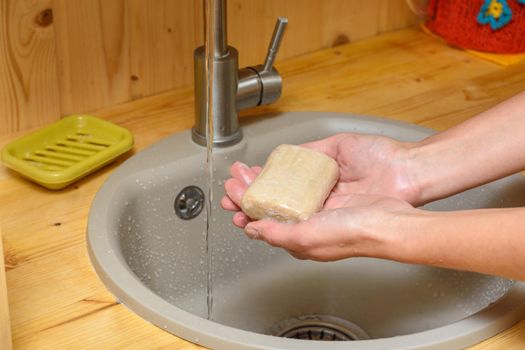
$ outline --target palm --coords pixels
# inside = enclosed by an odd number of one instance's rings
[[[341,207],[330,210],[324,210],[313,215],[307,220],[297,223],[293,228],[294,232],[289,235],[289,239],[280,240],[269,239],[270,244],[276,244],[285,249],[296,258],[320,261],[333,261],[355,256],[359,248],[359,237],[361,228],[365,227],[373,233],[377,224],[383,225],[387,222],[394,219],[400,213],[414,208],[408,203],[397,198],[365,194],[349,194],[340,196],[344,198]]]
[[[407,172],[408,155],[406,143],[402,143],[385,137],[348,134],[340,134],[324,140],[305,144],[304,146],[324,152],[336,160],[340,168],[340,178],[329,197],[327,203],[328,209],[342,200],[341,196],[358,193],[388,196],[402,199],[415,204],[417,190],[413,186]]]

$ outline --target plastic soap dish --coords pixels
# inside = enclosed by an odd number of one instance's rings
[[[101,119],[88,115],[72,115],[10,143],[2,149],[2,162],[8,167],[18,172],[25,177],[49,189],[61,189],[100,168],[133,147],[133,135],[126,129]]]

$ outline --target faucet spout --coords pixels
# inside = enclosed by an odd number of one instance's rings
[[[249,67],[239,70],[237,49],[227,45],[227,13],[226,0],[204,0],[205,22],[206,29],[212,29],[210,35],[205,35],[206,40],[213,40],[209,45],[213,53],[210,58],[212,79],[208,79],[208,70],[206,66],[205,46],[198,47],[194,52],[194,61],[195,123],[192,129],[192,140],[200,145],[207,145],[206,129],[208,94],[211,89],[213,100],[211,104],[213,119],[213,126],[210,130],[213,134],[213,145],[221,147],[233,145],[242,139],[242,131],[239,126],[238,117],[238,111],[264,104],[272,103],[278,100],[281,94],[282,80],[273,63],[281,42],[286,25],[288,21],[284,18],[279,18],[273,34],[264,65]]]
[[[213,121],[213,128],[209,128],[213,135],[213,145],[218,146],[228,146],[236,143],[242,139],[242,133],[238,123],[238,117],[235,103],[236,98],[238,75],[238,54],[236,49],[227,45],[227,13],[226,0],[204,0],[204,7],[205,39],[210,50],[209,61],[207,66],[205,46],[198,47],[194,52],[194,67],[195,123],[192,132],[192,138],[197,144],[205,146],[207,142],[206,129],[208,114],[208,95],[211,91],[212,99],[210,105]]]

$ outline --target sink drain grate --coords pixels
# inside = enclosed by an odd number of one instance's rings
[[[205,198],[204,193],[199,187],[195,186],[187,186],[180,191],[175,200],[174,205],[175,212],[178,217],[184,220],[189,220],[194,218],[198,216],[204,207],[204,202]]]
[[[328,315],[310,315],[287,319],[278,323],[272,333],[278,336],[288,338],[306,340],[335,341],[347,341],[369,339],[369,336],[359,327],[353,323],[337,317]]]
[[[281,335],[283,337],[297,339],[312,340],[335,341],[344,341],[355,340],[353,336],[349,333],[329,326],[323,325],[305,325],[303,326],[297,327],[286,331],[286,332]]]

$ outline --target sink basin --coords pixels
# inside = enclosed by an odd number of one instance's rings
[[[174,200],[183,188],[194,184],[206,193],[205,149],[193,143],[189,132],[182,132],[163,140],[129,159],[111,175],[95,197],[89,216],[87,237],[90,257],[96,271],[109,290],[125,305],[143,318],[175,335],[214,349],[413,349],[459,349],[474,344],[507,328],[525,316],[525,283],[473,273],[411,265],[371,258],[355,258],[328,263],[295,260],[285,252],[258,241],[252,241],[231,224],[231,214],[220,209],[218,203],[223,193],[222,184],[228,176],[228,166],[237,159],[250,164],[262,164],[271,150],[280,143],[300,143],[344,131],[385,135],[407,141],[415,141],[432,134],[431,130],[408,124],[369,117],[330,113],[284,113],[259,119],[244,126],[244,140],[237,145],[214,151],[213,203],[210,223],[210,251],[212,255],[213,303],[211,319],[207,319],[207,289],[206,216],[205,210],[191,220],[179,219],[174,210]],[[525,206],[525,178],[515,175],[426,206],[430,210],[450,210],[474,208]],[[308,338],[339,341],[304,340]]]

